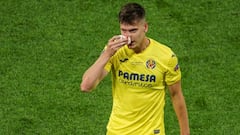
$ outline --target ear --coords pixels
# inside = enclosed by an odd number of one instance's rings
[[[144,32],[146,33],[148,30],[148,23],[145,23],[144,26]]]

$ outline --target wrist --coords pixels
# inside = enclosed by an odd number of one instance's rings
[[[113,54],[109,52],[106,50],[102,52],[101,57],[102,57],[107,60],[109,60],[113,55]]]

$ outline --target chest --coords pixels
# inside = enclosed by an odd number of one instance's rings
[[[164,80],[165,70],[163,61],[162,61],[156,56],[147,56],[135,55],[137,56],[127,57],[120,57],[116,62],[114,67],[115,75],[116,78],[120,78],[121,80],[125,80],[135,82],[150,83],[153,85],[157,85],[163,82]]]

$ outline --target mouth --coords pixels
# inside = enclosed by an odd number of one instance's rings
[[[132,47],[134,45],[134,41],[131,41],[129,45],[128,43],[128,47]]]

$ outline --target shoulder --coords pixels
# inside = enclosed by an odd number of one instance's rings
[[[159,58],[168,59],[174,56],[176,56],[175,54],[170,47],[157,41],[153,39],[149,38],[150,40],[151,51],[156,53],[157,54]]]
[[[152,39],[150,39],[152,48],[151,48],[150,52],[156,52],[154,53],[157,58],[156,58],[159,63],[161,63],[161,65],[168,69],[168,68],[172,69],[174,67],[178,64],[178,59],[176,55],[169,46],[163,44],[156,41]]]
[[[157,41],[153,39],[149,38],[152,46],[156,49],[158,49],[156,50],[162,52],[167,53],[172,53],[172,49],[168,46]]]

